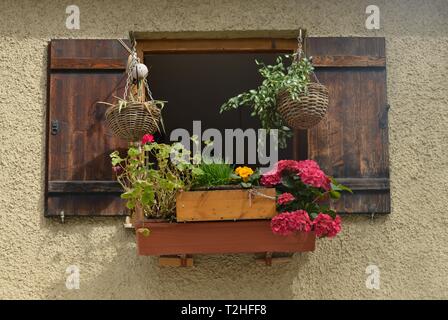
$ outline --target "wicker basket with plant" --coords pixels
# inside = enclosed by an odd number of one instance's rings
[[[311,60],[304,56],[302,48],[302,37],[298,36],[298,50],[292,55],[279,56],[274,65],[269,65],[256,61],[260,67],[259,72],[264,79],[259,87],[231,98],[221,106],[221,112],[238,108],[244,106],[252,107],[252,116],[257,116],[260,120],[262,127],[268,130],[276,129],[278,133],[278,140],[280,148],[285,148],[287,144],[287,139],[292,136],[292,129],[308,129],[319,123],[326,114],[328,105],[328,89],[317,80]],[[288,67],[284,65],[283,58],[293,59]]]
[[[134,43],[133,50],[129,49],[122,41],[120,41],[125,48],[130,52],[127,68],[127,78],[123,98],[115,97],[117,99],[116,103],[112,104],[105,102],[102,103],[110,106],[105,114],[107,125],[116,136],[130,142],[139,141],[143,135],[159,132],[163,129],[163,123],[161,115],[161,111],[166,101],[154,100],[147,81],[148,69],[143,63],[142,64],[137,56]]]

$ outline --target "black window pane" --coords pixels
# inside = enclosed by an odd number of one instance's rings
[[[192,134],[193,120],[202,120],[202,132],[208,128],[216,128],[222,132],[226,129],[240,128],[244,130],[248,128],[260,128],[260,124],[257,118],[251,117],[249,107],[223,113],[219,113],[220,106],[230,98],[238,94],[251,89],[255,89],[261,84],[262,78],[258,72],[258,68],[254,59],[270,64],[274,63],[278,53],[159,53],[155,54],[145,54],[144,60],[149,69],[148,81],[155,99],[169,101],[163,112],[163,117],[165,124],[166,134],[158,138],[168,143],[171,130],[178,128],[185,128]],[[290,142],[288,148],[283,150],[279,150],[279,159],[292,158],[292,148]]]

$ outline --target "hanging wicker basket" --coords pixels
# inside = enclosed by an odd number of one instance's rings
[[[152,134],[160,130],[161,110],[154,104],[148,103],[134,102],[130,103],[128,102],[126,106],[120,109],[118,104],[109,107],[105,114],[107,124],[113,133],[117,136],[130,142],[136,141],[140,141],[143,135],[148,134]]]
[[[298,100],[293,100],[290,95],[289,92],[285,91],[280,92],[277,97],[277,109],[280,114],[289,127],[296,129],[308,129],[318,124],[325,116],[328,108],[329,98],[328,90],[323,84],[311,82],[307,87],[307,93],[300,95]]]

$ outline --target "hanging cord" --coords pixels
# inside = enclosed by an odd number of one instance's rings
[[[252,205],[252,200],[256,195],[269,199],[274,200],[277,198],[262,193],[254,189],[250,189],[248,193],[249,193],[249,207],[253,206]]]
[[[303,41],[302,34],[302,30],[300,29],[299,33],[300,32],[298,37],[297,38],[297,42],[298,42],[296,51],[294,55],[293,61],[296,62],[298,62],[302,59],[303,49],[302,45]]]
[[[127,46],[125,42],[121,39],[117,39],[119,42],[131,56],[131,61],[129,65],[127,67],[127,78],[125,86],[124,96],[124,100],[126,100],[128,96],[129,91],[129,87],[132,82],[132,70],[137,67],[138,64],[141,63],[140,60],[137,55],[136,44],[136,43],[135,39],[131,40],[132,42],[132,49]],[[152,91],[150,90],[149,85],[146,78],[142,80],[148,95],[150,99],[150,101],[154,101],[154,99],[152,95]],[[138,79],[138,71],[136,68],[137,84],[137,86],[139,82]],[[131,98],[133,101],[133,98],[131,94]]]
[[[297,42],[298,42],[296,51],[294,55],[293,62],[296,63],[300,61],[305,54],[303,50],[303,43],[304,39],[302,33],[302,29],[299,30],[299,35],[297,38]],[[321,84],[313,70],[311,73],[311,74],[316,82],[319,84]]]

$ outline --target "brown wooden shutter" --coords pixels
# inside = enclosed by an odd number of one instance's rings
[[[74,215],[126,215],[124,204],[119,196],[121,189],[115,181],[111,168],[109,155],[113,150],[126,147],[127,143],[112,136],[105,125],[104,114],[107,106],[96,103],[100,101],[113,102],[113,96],[122,95],[125,82],[125,70],[128,54],[117,40],[52,40],[49,47],[49,57],[47,133],[46,209],[45,216],[60,216],[62,211],[65,216]]]
[[[367,213],[390,213],[390,205],[388,143],[388,107],[386,99],[386,79],[385,42],[384,38],[308,38],[306,44],[307,56],[313,56],[317,78],[329,88],[330,100],[328,116],[318,126],[307,132],[307,156],[318,161],[324,170],[353,189],[354,195],[345,195],[335,208],[340,212]]]

